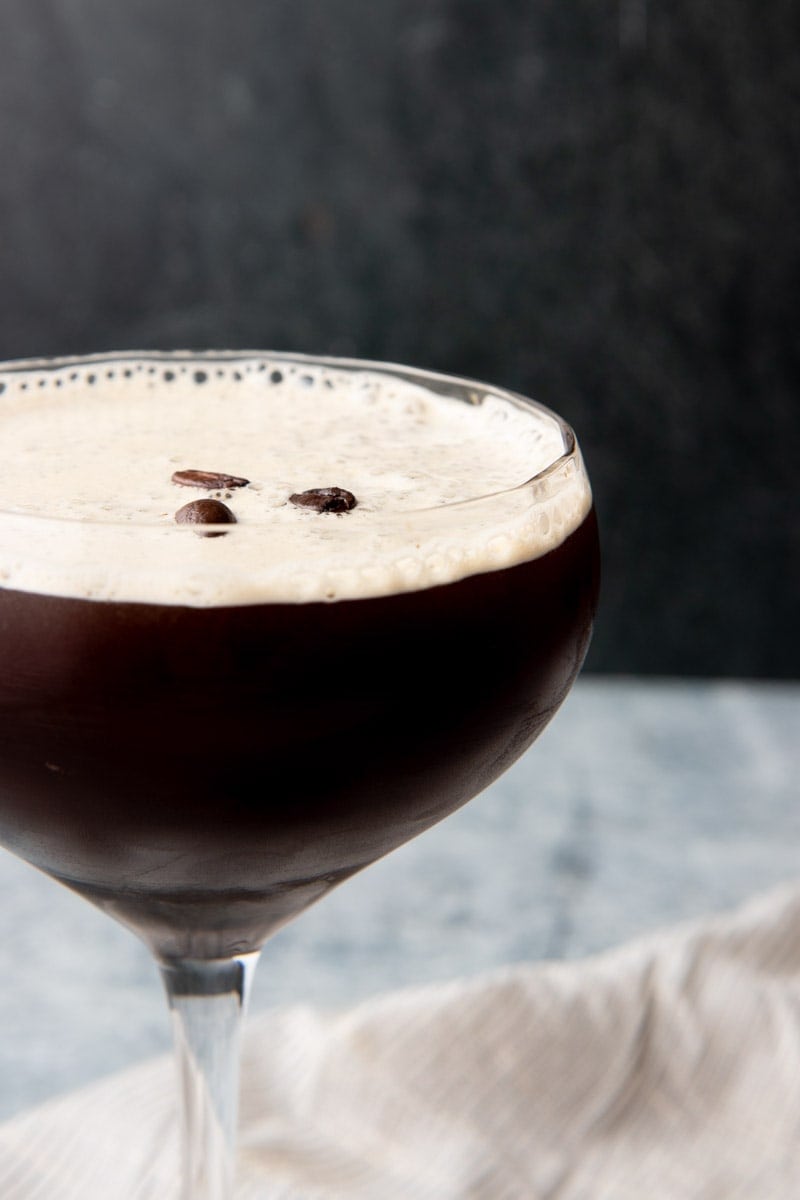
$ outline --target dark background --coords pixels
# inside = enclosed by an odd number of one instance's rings
[[[798,9],[792,0],[593,0],[125,0],[0,0],[0,358],[124,348],[263,347],[384,358],[477,376],[533,394],[576,425],[592,473],[604,536],[605,590],[590,666],[603,671],[800,676],[797,476],[799,456],[800,130]]]

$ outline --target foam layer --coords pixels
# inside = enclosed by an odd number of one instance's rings
[[[280,601],[331,600],[413,590],[533,558],[556,547],[581,523],[592,501],[578,451],[568,453],[563,427],[551,414],[503,393],[438,377],[430,390],[423,375],[375,366],[256,355],[106,357],[57,363],[0,365],[0,437],[4,451],[0,492],[0,584],[22,590],[80,597],[202,606]],[[225,537],[205,538],[174,522],[174,512],[190,500],[217,494],[174,484],[173,471],[194,468],[243,476],[251,482],[223,497],[238,519]],[[324,486],[344,487],[356,495],[359,506],[345,515],[320,514],[288,503],[291,493]]]

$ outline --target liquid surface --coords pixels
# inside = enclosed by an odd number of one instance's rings
[[[0,586],[43,594],[197,607],[360,598],[415,590],[530,560],[556,548],[581,524],[591,505],[590,491],[578,454],[566,461],[563,427],[545,410],[476,387],[472,403],[430,391],[402,375],[259,355],[227,357],[178,355],[76,362],[20,373],[13,363],[0,368],[0,431],[5,456],[0,491]],[[217,496],[233,511],[237,523],[223,537],[205,538],[175,522],[174,512],[191,500]],[[357,497],[357,507],[344,515],[322,514],[290,504],[289,496],[308,488],[345,487]],[[173,472],[188,469],[223,472],[249,479],[248,486],[225,490],[184,487],[172,482]],[[524,486],[563,459],[546,480]]]

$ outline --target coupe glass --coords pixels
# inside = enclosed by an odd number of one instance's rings
[[[324,391],[320,371],[414,385],[476,406],[497,395],[544,421],[554,438],[551,459],[520,486],[433,509],[406,510],[389,519],[410,547],[403,580],[389,593],[354,599],[199,607],[147,602],[155,576],[175,571],[177,540],[197,533],[179,525],[162,526],[20,514],[6,496],[0,517],[0,843],[124,923],[148,945],[161,969],[174,1024],[183,1122],[183,1200],[227,1200],[232,1190],[241,1019],[254,966],[267,937],[343,880],[430,826],[485,788],[528,747],[566,697],[586,653],[597,593],[598,563],[596,527],[581,456],[569,426],[532,402],[475,382],[381,364],[259,353],[148,353],[6,364],[0,368],[0,394],[59,392],[142,376],[157,385],[188,371],[212,386],[216,376],[249,380],[248,386],[278,387],[297,377]],[[109,544],[128,544],[133,600],[71,598],[62,581],[107,562]],[[455,526],[496,547],[499,565],[447,581],[446,533]],[[370,577],[359,535],[345,519],[330,522],[339,562]],[[543,552],[530,560],[503,566],[508,539],[521,521],[540,532]],[[235,567],[241,592],[259,567],[245,554]],[[425,587],[412,586],[417,546],[426,554]],[[220,412],[220,445],[224,444],[226,413]]]

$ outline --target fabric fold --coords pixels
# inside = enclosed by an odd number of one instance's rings
[[[250,1017],[246,1030],[241,1103],[238,1197],[243,1200],[727,1200],[796,1200],[800,1175],[800,888],[792,885],[755,900],[732,915],[698,921],[581,962],[514,965],[484,976],[382,995],[338,1014],[300,1006]],[[5,1200],[166,1200],[177,1193],[177,1127],[172,1063],[160,1058],[51,1102],[0,1126],[0,1196]]]

